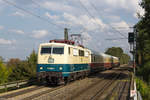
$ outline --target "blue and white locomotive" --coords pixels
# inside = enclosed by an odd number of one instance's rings
[[[48,43],[44,43],[40,44],[38,54],[37,74],[38,79],[40,80],[44,79],[49,83],[57,84],[63,82],[67,83],[70,80],[74,80],[80,77],[84,77],[88,75],[90,71],[91,55],[91,51],[88,49],[81,46],[78,46],[74,45],[74,42],[69,40],[52,40]]]

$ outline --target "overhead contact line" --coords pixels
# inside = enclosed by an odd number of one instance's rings
[[[62,28],[63,30],[64,27],[58,25],[44,18],[39,15],[34,14],[34,13],[23,8],[19,6],[14,3],[7,0],[1,0],[8,4],[13,6],[14,7],[23,11],[41,20],[47,22],[47,23],[55,26],[59,28]]]

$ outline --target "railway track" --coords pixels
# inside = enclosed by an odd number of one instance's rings
[[[117,76],[113,77],[112,76],[112,80],[107,80],[109,81],[104,82],[104,84],[101,89],[100,89],[96,92],[97,93],[93,95],[89,100],[98,100],[100,96],[101,97],[102,96],[106,89],[108,89],[113,83],[114,85],[115,80],[118,79],[119,75],[120,77],[120,72]]]
[[[13,100],[11,99],[16,100],[29,100],[37,98],[45,94],[53,92],[65,87],[69,86],[75,82],[79,81],[81,80],[79,80],[71,82],[64,86],[64,85],[59,86],[55,87],[56,86],[52,87],[48,86],[49,85],[39,86],[35,86],[29,87],[26,89],[27,88],[24,89],[16,90],[16,92],[9,93],[7,94],[5,93],[4,95],[0,95],[0,100],[2,99],[3,100],[4,99]]]
[[[74,83],[69,86],[68,84],[66,87],[64,87],[61,89],[54,91],[51,92],[44,95],[40,97],[35,99],[36,100],[42,100],[40,99],[45,100],[72,100],[72,98],[69,98],[73,96],[71,95],[79,92],[81,91],[76,91],[84,87],[88,87],[89,85],[86,84],[90,84],[91,87],[93,87],[93,82],[94,84],[98,81],[103,80],[103,79],[100,79],[96,80],[98,79],[94,77],[96,76],[90,76],[90,78],[86,78],[86,79],[73,82]],[[97,74],[98,75],[100,76],[98,77],[103,77],[104,79],[104,75],[106,74],[99,74],[101,75]],[[109,72],[108,70],[107,72]]]
[[[114,69],[112,70],[108,70],[97,74],[89,77],[82,80],[77,80],[70,83],[65,86],[61,85],[61,86],[54,87],[44,86],[37,86],[15,92],[5,95],[0,95],[0,99],[3,98],[3,99],[14,100],[54,100],[110,100],[113,96],[115,99],[116,100],[125,100],[125,99],[127,96],[126,92],[128,92],[129,83],[131,83],[126,79],[127,80],[123,80],[125,75],[123,71],[118,69]],[[127,77],[129,77],[128,75]]]
[[[94,83],[88,87],[82,90],[78,93],[70,98],[72,99],[70,100],[95,100],[95,98],[97,98],[99,94],[103,93],[106,88],[110,86],[113,82],[110,81],[115,81],[115,79],[117,76],[118,78],[118,74],[116,77],[116,72],[115,74],[114,72],[108,75],[109,76],[103,77],[105,78]],[[114,80],[109,80],[113,78]]]
[[[42,96],[44,94],[52,92],[61,88],[65,86],[59,86],[52,89],[49,89],[45,91],[43,91],[37,94],[32,95],[21,100],[31,100],[38,97]]]
[[[0,98],[5,98],[6,99],[15,97],[21,95],[34,91],[44,88],[44,86],[32,86],[30,87],[18,90],[15,92],[9,92],[8,94],[4,93],[4,95],[0,95]]]
[[[122,71],[117,72],[119,73],[115,73],[114,76],[112,72],[112,75],[107,79],[99,81],[94,84],[92,85],[94,86],[90,86],[85,89],[82,90],[77,94],[71,97],[70,100],[111,100],[110,96],[111,97],[113,96],[110,94],[114,92],[112,91],[115,90],[120,86],[120,88],[118,90],[119,95],[117,95],[117,99],[114,100],[127,100],[126,97],[128,96],[126,92],[126,96],[123,95],[125,88],[128,92],[129,87],[129,83],[127,79],[125,82],[121,81],[121,82],[117,80],[122,80],[120,79],[124,78],[124,75]],[[113,87],[115,88],[113,89],[112,86]],[[109,80],[110,79],[112,80]]]
[[[111,99],[116,100],[129,100],[129,93],[130,83],[131,81],[129,73],[131,72],[127,71],[127,75],[129,75],[124,79],[122,81],[121,76],[119,79],[117,83],[114,87],[108,94],[105,98],[104,100],[113,100]]]

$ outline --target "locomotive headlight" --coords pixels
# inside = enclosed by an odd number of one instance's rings
[[[59,66],[59,70],[62,70],[63,69],[62,65],[60,68]]]
[[[40,70],[44,69],[42,68],[44,67],[40,67]]]

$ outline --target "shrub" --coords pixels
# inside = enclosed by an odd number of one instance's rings
[[[150,100],[150,87],[146,84],[147,83],[138,78],[136,78],[136,80],[137,90],[140,91],[140,92],[142,96],[143,100]]]

